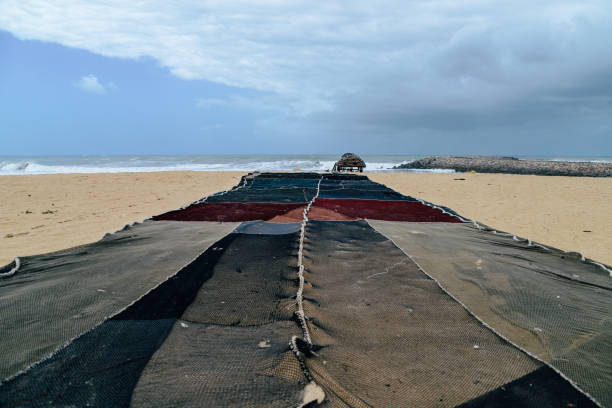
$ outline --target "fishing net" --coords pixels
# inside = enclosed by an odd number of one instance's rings
[[[402,195],[363,176],[325,173],[265,173],[246,175],[234,189],[210,196],[185,208],[165,213],[88,245],[56,253],[24,258],[0,270],[0,308],[4,316],[0,328],[0,406],[117,406],[366,407],[587,407],[610,406],[610,277],[600,267],[570,255],[476,228],[449,210]]]
[[[237,224],[149,222],[126,228],[95,243],[44,255],[20,258],[20,269],[12,276],[0,280],[0,309],[3,317],[0,329],[0,374],[3,379],[9,378],[45,357],[77,336],[85,332],[130,305],[146,293],[179,271],[216,241],[229,233]]]
[[[466,223],[442,226],[438,224],[396,223],[380,221],[370,221],[375,228],[389,237],[417,262],[448,291],[495,330],[522,348],[553,366],[605,405],[612,405],[612,360],[609,355],[612,348],[612,320],[610,314],[612,282],[608,273],[597,265],[585,263],[577,255],[547,249],[475,227]]]

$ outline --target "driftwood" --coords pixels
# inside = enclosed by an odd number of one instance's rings
[[[397,169],[452,169],[459,172],[466,172],[473,171],[483,173],[498,173],[521,174],[567,176],[612,177],[612,163],[580,162],[529,160],[521,160],[511,157],[490,157],[470,156],[466,157],[448,156],[430,156],[415,161],[393,167]]]

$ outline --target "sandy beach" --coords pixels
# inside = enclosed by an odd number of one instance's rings
[[[236,184],[243,172],[158,172],[151,173],[73,174],[1,176],[0,181],[0,193],[4,198],[0,204],[0,264],[9,263],[14,256],[25,256],[53,251],[98,240],[106,232],[113,231],[128,223],[183,206],[206,195],[229,188]],[[459,173],[451,174],[367,173],[372,180],[383,183],[400,192],[450,207],[463,216],[477,220],[492,227],[566,250],[577,250],[598,261],[612,265],[612,179]]]
[[[512,233],[551,246],[566,250],[581,251],[586,257],[608,264],[612,264],[612,178],[569,177],[553,176],[465,173],[436,174],[394,173],[373,173],[369,175],[372,180],[386,185],[403,193],[451,208],[464,217],[476,220],[496,229]]]
[[[3,198],[0,205],[0,264],[9,263],[14,257],[44,253],[96,241],[105,233],[114,231],[131,222],[142,220],[156,214],[180,207],[210,194],[230,188],[238,183],[243,173],[233,172],[156,172],[150,173],[65,174],[0,176],[0,194]]]

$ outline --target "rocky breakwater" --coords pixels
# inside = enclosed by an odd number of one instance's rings
[[[394,167],[396,169],[452,169],[459,172],[500,173],[542,175],[565,176],[608,177],[612,177],[612,163],[578,162],[533,160],[521,160],[511,157],[492,157],[470,156],[465,157],[455,156],[429,156],[421,159]]]

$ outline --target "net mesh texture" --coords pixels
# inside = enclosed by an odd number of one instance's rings
[[[189,406],[294,407],[303,406],[356,407],[580,407],[611,406],[610,278],[604,271],[567,254],[531,246],[502,235],[476,229],[449,210],[398,193],[363,176],[325,173],[267,173],[246,175],[235,188],[110,235],[96,243],[51,254],[29,257],[0,270],[0,308],[4,316],[0,328],[0,407],[69,406]]]

